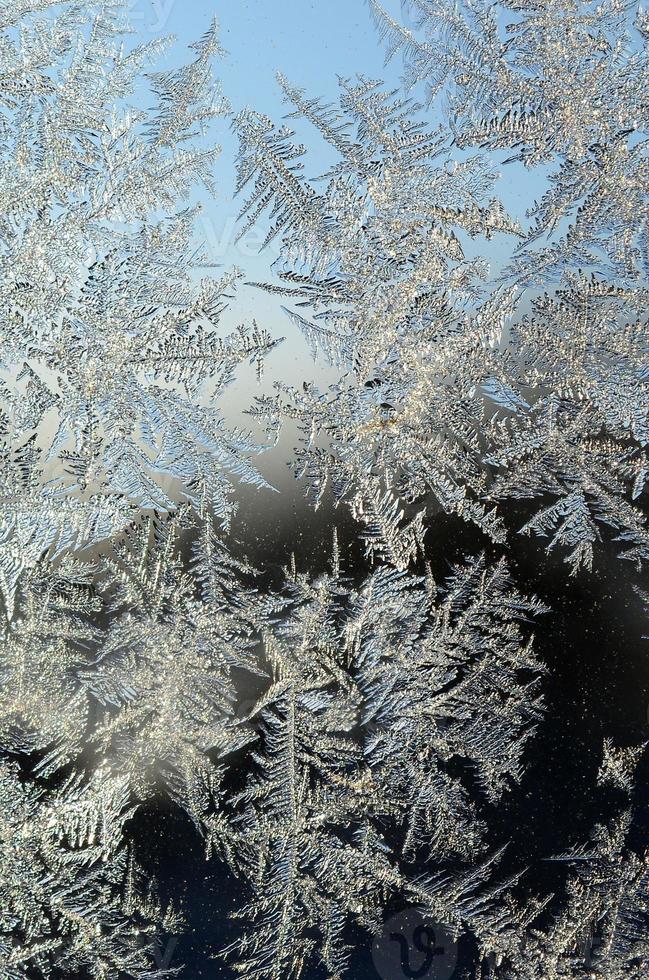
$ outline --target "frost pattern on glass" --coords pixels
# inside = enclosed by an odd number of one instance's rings
[[[3,311],[2,376],[2,593],[10,606],[19,575],[47,551],[78,549],[111,537],[142,509],[173,510],[179,497],[213,511],[226,527],[232,514],[232,480],[266,485],[249,460],[257,449],[248,433],[227,430],[219,403],[237,365],[249,361],[259,364],[275,342],[256,326],[224,336],[217,323],[240,274],[197,278],[210,262],[193,238],[197,208],[188,201],[197,185],[213,191],[212,169],[219,150],[203,137],[211,120],[223,116],[229,108],[212,76],[211,61],[220,52],[216,23],[195,47],[195,60],[177,71],[149,74],[155,108],[135,111],[131,99],[143,71],[167,43],[156,41],[130,49],[124,48],[125,11],[121,3],[61,4],[49,17],[26,17],[17,38],[11,30],[20,12],[12,5],[3,5],[2,90],[3,271],[0,286]],[[52,6],[38,2],[25,10]]]
[[[633,3],[407,0],[403,25],[369,0],[388,57],[405,56],[403,91],[362,76],[341,80],[338,102],[326,105],[279,74],[292,123],[276,123],[249,107],[233,113],[212,76],[212,61],[222,54],[215,22],[180,70],[149,71],[168,42],[130,43],[126,2],[0,2],[0,300],[0,866],[0,974],[7,978],[153,978],[174,975],[157,954],[160,937],[186,929],[179,909],[162,901],[139,852],[138,820],[150,807],[172,805],[205,848],[205,873],[238,878],[232,938],[217,951],[223,969],[249,980],[353,976],[359,941],[368,946],[396,905],[415,907],[474,950],[466,979],[645,978],[649,967],[649,859],[635,834],[637,773],[646,747],[604,736],[596,789],[612,818],[566,854],[545,855],[565,871],[560,895],[546,893],[524,868],[504,871],[507,841],[494,817],[522,785],[545,716],[547,672],[532,631],[552,631],[554,614],[527,585],[514,545],[539,536],[548,548],[531,552],[537,566],[560,553],[575,580],[590,581],[610,547],[641,570],[649,554],[646,509],[648,417],[647,15]],[[245,363],[261,368],[278,341],[256,323],[225,333],[220,322],[241,272],[212,273],[197,237],[195,193],[213,194],[213,121],[228,116],[239,138],[240,235],[258,224],[281,251],[262,288],[285,299],[288,323],[338,375],[329,388],[280,382],[249,405],[267,440],[227,425],[222,397]],[[318,574],[299,553],[285,570],[252,567],[232,534],[240,482],[271,490],[251,461],[286,420],[301,432],[291,463],[316,508],[330,500],[349,508],[362,559],[343,559],[335,528],[326,569]],[[432,570],[441,520],[453,521],[479,543],[436,582]],[[337,157],[323,182],[308,179],[308,155],[293,128],[311,127]],[[507,181],[536,174],[540,195],[525,215],[507,203]]]
[[[271,290],[292,301],[287,313],[312,345],[342,367],[340,381],[325,391],[279,386],[274,405],[297,422],[305,435],[296,463],[317,501],[330,487],[368,527],[368,551],[398,558],[404,567],[417,555],[423,513],[405,527],[401,508],[426,501],[476,524],[496,543],[506,540],[510,498],[536,502],[537,509],[519,530],[549,539],[549,548],[561,547],[571,568],[590,567],[603,524],[615,530],[624,555],[640,562],[647,557],[647,523],[637,504],[646,476],[647,243],[646,80],[649,69],[642,36],[629,21],[629,5],[547,4],[541,12],[536,4],[469,5],[419,2],[411,4],[418,30],[398,26],[373,1],[371,5],[393,52],[404,49],[410,84],[422,81],[443,125],[430,130],[412,99],[388,93],[373,81],[342,82],[339,106],[322,105],[279,77],[292,115],[309,121],[339,156],[323,190],[303,176],[292,131],[246,111],[236,118],[241,141],[240,186],[255,182],[243,214],[272,209],[269,237],[285,234]],[[522,222],[508,215],[497,195],[502,188],[496,158],[521,181],[521,168],[551,167],[543,196]],[[496,276],[489,272],[493,235],[509,257]]]

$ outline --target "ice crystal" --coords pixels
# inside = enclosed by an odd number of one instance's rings
[[[452,774],[452,761],[462,758],[472,769],[487,799],[497,800],[508,785],[522,775],[521,757],[543,709],[538,686],[540,666],[529,643],[523,643],[519,623],[530,614],[545,611],[539,602],[522,598],[512,587],[503,563],[489,569],[483,559],[454,572],[436,604],[434,585],[383,567],[370,578],[359,594],[347,632],[360,660],[366,717],[375,726],[367,751],[371,769],[394,798],[402,794],[406,851],[424,846],[442,854],[455,850],[470,854],[478,839],[474,809],[463,783]]]
[[[55,569],[49,563],[35,566],[24,582],[19,612],[4,628],[0,658],[0,676],[2,683],[0,698],[0,736],[5,751],[43,754],[39,766],[42,775],[79,756],[88,733],[89,708],[87,695],[79,681],[80,674],[91,661],[101,631],[91,622],[100,610],[100,602],[92,587],[92,569],[68,560]]]
[[[193,241],[196,208],[187,203],[196,184],[211,192],[217,148],[208,136],[210,121],[226,113],[227,105],[211,75],[211,62],[220,49],[216,22],[196,46],[194,61],[179,70],[149,75],[155,104],[147,113],[137,108],[136,87],[143,69],[165,45],[159,40],[127,50],[122,3],[65,4],[49,14],[46,2],[27,5],[25,12],[2,6],[7,26],[2,43],[0,96],[3,106],[2,192],[2,336],[3,498],[9,498],[3,517],[3,588],[10,611],[17,575],[51,547],[80,548],[111,536],[130,521],[129,506],[171,510],[183,496],[202,508],[211,507],[226,525],[232,512],[232,479],[265,485],[248,460],[256,449],[247,433],[227,430],[219,403],[238,363],[260,360],[275,342],[256,327],[224,336],[218,322],[238,273],[198,280],[196,271],[210,259]],[[19,37],[10,29],[17,20],[22,25]]]
[[[407,867],[417,851],[436,857],[439,868],[451,853],[473,861],[484,848],[481,825],[465,783],[455,774],[454,763],[461,759],[473,767],[486,799],[497,800],[510,780],[521,777],[520,757],[540,715],[539,666],[517,623],[542,607],[513,591],[503,565],[488,569],[483,561],[455,571],[439,600],[430,582],[384,567],[356,589],[345,583],[334,552],[332,572],[311,581],[301,573],[288,582],[293,605],[266,642],[273,682],[250,713],[261,717],[261,745],[254,755],[256,774],[235,804],[241,836],[243,870],[254,882],[255,900],[240,913],[253,922],[253,929],[235,944],[239,972],[272,978],[299,975],[303,964],[317,953],[330,978],[339,976],[349,957],[344,940],[349,920],[376,931],[385,899],[394,894],[419,903],[455,929],[473,926],[488,931],[488,897],[469,899],[480,879],[472,880],[473,871],[421,880]],[[403,855],[394,854],[386,839],[388,826],[398,829]],[[321,935],[319,946],[314,945],[313,929]]]
[[[487,301],[472,315],[486,270],[483,261],[466,257],[459,234],[490,237],[495,231],[517,233],[517,227],[491,193],[496,174],[479,155],[454,163],[443,136],[416,121],[416,106],[381,91],[375,82],[341,83],[340,111],[311,102],[282,80],[287,98],[317,126],[343,157],[322,194],[317,195],[296,169],[272,170],[278,143],[289,160],[299,151],[289,142],[291,132],[244,116],[236,121],[241,138],[240,185],[257,175],[259,205],[285,216],[270,229],[276,235],[290,218],[290,231],[278,271],[282,285],[267,287],[315,310],[310,320],[300,313],[290,313],[311,344],[348,372],[326,394],[312,388],[298,392],[282,386],[279,397],[284,412],[298,421],[306,437],[297,459],[318,497],[329,484],[337,497],[350,499],[356,514],[370,526],[371,548],[402,555],[402,563],[415,554],[417,525],[409,530],[410,544],[397,541],[398,507],[391,499],[399,490],[407,501],[429,492],[444,509],[461,513],[500,541],[503,527],[479,498],[485,487],[481,465],[483,407],[475,395],[476,384],[489,378],[490,338],[502,323],[503,304]],[[297,187],[310,188],[308,209],[293,199]],[[355,125],[356,139],[343,135]],[[249,134],[254,123],[255,143]]]
[[[646,430],[646,200],[645,105],[641,94],[647,71],[645,48],[628,16],[631,5],[607,4],[593,14],[588,4],[504,5],[417,3],[414,29],[400,26],[371,3],[393,51],[404,49],[412,84],[425,79],[431,100],[441,86],[451,103],[440,107],[451,128],[426,129],[417,104],[365,80],[341,83],[340,107],[321,104],[279,77],[292,114],[311,122],[339,157],[322,192],[293,161],[305,150],[292,142],[292,131],[247,113],[239,116],[241,186],[256,178],[254,218],[272,206],[271,236],[284,234],[276,281],[265,287],[294,301],[289,315],[315,349],[341,367],[340,381],[324,392],[280,385],[276,400],[261,403],[260,416],[276,407],[298,421],[304,435],[296,467],[307,479],[317,501],[327,489],[349,502],[356,517],[370,524],[370,549],[399,556],[403,566],[416,556],[423,526],[412,524],[401,541],[397,516],[404,505],[424,498],[472,522],[496,542],[505,540],[509,499],[558,498],[530,517],[521,530],[550,537],[550,547],[565,546],[572,569],[591,566],[601,523],[613,528],[638,562],[647,554],[645,517],[635,503],[644,486]],[[497,195],[502,187],[494,156],[504,148],[515,152],[500,165],[552,166],[544,194],[524,223],[509,215]],[[495,235],[508,261],[494,284],[485,285]],[[286,164],[274,169],[277,153]]]
[[[123,828],[130,815],[126,782],[99,770],[88,784],[76,776],[50,794],[22,782],[16,767],[4,761],[0,770],[0,852],[2,856],[2,881],[0,885],[0,960],[3,978],[17,980],[33,969],[42,977],[69,975],[85,970],[99,980],[119,975],[143,979],[165,975],[156,969],[152,951],[156,934],[165,924],[174,929],[177,920],[171,908],[166,914],[153,894],[137,895],[136,884],[139,872],[125,845]]]
[[[233,679],[234,670],[253,672],[259,670],[255,649],[259,633],[270,620],[272,602],[237,583],[237,575],[246,571],[225,553],[209,521],[197,532],[195,548],[201,565],[193,575],[184,570],[178,553],[179,517],[167,525],[154,528],[152,543],[149,525],[142,527],[105,562],[108,625],[100,637],[94,662],[82,673],[84,691],[105,709],[89,738],[119,772],[126,774],[137,797],[147,799],[161,779],[196,819],[201,819],[192,802],[192,788],[201,785],[215,792],[221,769],[213,760],[244,747],[252,734],[234,718],[238,695]]]
[[[592,845],[560,858],[574,869],[567,887],[568,896],[565,910],[559,914],[548,932],[532,930],[515,959],[495,974],[505,980],[545,977],[553,979],[603,977],[613,980],[644,977],[649,965],[649,875],[646,855],[638,856],[626,844],[632,813],[625,812],[612,826],[596,828]]]

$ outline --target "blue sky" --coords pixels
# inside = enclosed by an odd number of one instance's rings
[[[337,97],[337,76],[349,77],[359,73],[384,80],[390,87],[399,88],[403,66],[400,55],[385,66],[385,52],[365,0],[317,0],[146,0],[127,0],[136,41],[145,41],[155,36],[171,34],[176,38],[158,68],[177,66],[191,57],[188,46],[205,32],[214,16],[220,20],[222,44],[229,54],[214,67],[235,113],[247,105],[279,122],[288,110],[275,79],[275,72],[280,69],[292,83],[307,90],[308,94],[329,101]],[[233,198],[237,144],[228,120],[219,122],[216,135],[223,149],[216,175],[218,200],[205,199],[203,213],[197,225],[197,237],[206,243],[211,258],[225,269],[237,265],[250,280],[267,281],[273,277],[269,267],[277,254],[278,242],[260,254],[258,247],[264,234],[252,232],[240,244],[235,242],[240,201]],[[221,323],[227,329],[255,319],[273,334],[287,338],[269,358],[263,390],[268,391],[275,380],[298,384],[309,378],[322,387],[336,377],[325,365],[313,363],[303,338],[281,310],[281,299],[243,285]],[[521,168],[510,167],[499,190],[506,205],[519,214],[524,211],[535,180]],[[314,129],[298,121],[298,139],[307,145],[306,172],[314,176],[325,171],[333,160]],[[250,425],[242,413],[258,390],[251,371],[243,374],[228,394],[228,414],[233,422]],[[383,0],[385,8],[396,18],[403,19],[400,0]],[[492,256],[498,264],[499,250],[509,244],[493,241]]]
[[[275,72],[280,69],[291,82],[326,100],[336,98],[338,77],[360,73],[399,85],[402,62],[384,66],[384,52],[365,0],[331,0],[327,3],[299,0],[127,0],[136,41],[145,41],[155,36],[173,34],[176,40],[157,67],[180,65],[191,56],[187,47],[204,33],[215,15],[220,22],[222,44],[229,54],[214,67],[234,111],[249,106],[279,122],[288,110],[275,80]],[[240,201],[233,198],[237,144],[227,119],[215,127],[223,152],[216,171],[217,201],[205,199],[203,213],[197,225],[197,235],[206,240],[209,253],[225,269],[238,265],[249,279],[267,282],[271,275],[269,267],[278,252],[271,247],[259,255],[258,246],[263,237],[253,233],[242,242],[235,244]],[[322,364],[314,365],[307,347],[297,329],[288,322],[278,298],[242,285],[230,309],[223,316],[223,326],[227,328],[255,319],[273,334],[287,338],[268,361],[263,389],[268,391],[275,379],[299,383],[307,377],[324,385],[335,376]],[[251,372],[244,372],[228,394],[228,414],[233,422],[245,425],[251,424],[241,413],[258,391]],[[317,176],[332,162],[315,129],[301,129],[301,138],[308,146],[308,172]],[[400,8],[399,0],[388,0],[386,6],[396,14]]]
[[[384,66],[384,51],[364,0],[335,0],[313,3],[302,0],[190,0],[128,0],[132,25],[140,41],[156,35],[174,34],[176,40],[163,60],[164,67],[182,63],[188,56],[187,46],[202,35],[215,15],[220,20],[222,44],[229,54],[214,67],[234,111],[249,106],[279,122],[287,111],[275,79],[275,72],[280,69],[292,83],[325,100],[336,98],[338,76],[361,74],[384,79],[396,87],[400,80],[401,63]],[[267,279],[269,262],[275,257],[272,249],[260,256],[256,254],[260,237],[254,233],[237,246],[234,242],[239,201],[233,199],[237,143],[226,120],[216,130],[223,152],[217,171],[218,201],[208,203],[201,221],[203,234],[213,255],[226,266],[239,265],[254,279]],[[301,131],[302,139],[308,143],[308,172],[315,175],[325,169],[332,160],[315,131]],[[249,313],[257,303],[250,297],[240,298]],[[396,14],[400,7],[399,0],[389,0],[387,5]]]
[[[172,33],[178,38],[180,50],[203,33],[215,14],[220,21],[224,46],[230,53],[221,73],[235,106],[254,105],[271,115],[279,104],[274,85],[274,71],[279,69],[292,76],[297,83],[324,94],[333,93],[337,74],[348,75],[358,71],[383,77],[383,53],[365,0],[330,0],[326,3],[300,0],[181,0],[128,0],[133,26],[141,37]],[[396,15],[400,9],[399,0],[387,0],[385,6]],[[389,72],[394,80],[398,78],[398,65]]]
[[[134,29],[139,40],[172,33],[176,39],[164,59],[164,67],[182,63],[188,56],[188,46],[205,32],[214,16],[220,20],[222,44],[229,54],[214,67],[235,112],[247,105],[279,122],[288,110],[275,80],[275,72],[280,69],[292,83],[307,90],[308,94],[328,101],[337,98],[337,76],[347,77],[359,73],[382,79],[392,87],[399,87],[403,67],[400,54],[386,66],[384,49],[365,0],[317,0],[139,0],[126,0]],[[254,231],[241,243],[235,244],[239,201],[233,199],[237,142],[226,119],[216,129],[223,152],[217,172],[218,200],[207,204],[198,230],[216,261],[226,266],[238,265],[254,280],[266,280],[279,243],[259,256],[257,248],[264,235]],[[520,216],[541,187],[522,167],[509,167],[498,192],[510,211]],[[298,138],[307,144],[306,171],[313,176],[325,171],[333,159],[317,133],[309,125],[298,122]],[[249,291],[240,297],[244,316],[254,315],[260,301]],[[384,7],[397,19],[404,21],[400,0],[383,0]]]
[[[221,42],[228,55],[214,67],[235,113],[247,105],[279,122],[287,111],[274,75],[280,69],[293,83],[326,100],[336,98],[337,77],[361,73],[386,80],[398,87],[401,63],[384,67],[384,53],[365,0],[331,0],[327,3],[292,0],[127,0],[135,43],[171,33],[176,39],[156,68],[168,68],[179,65],[192,56],[187,47],[206,31],[215,15],[221,23]],[[221,324],[227,329],[254,319],[276,336],[285,336],[285,341],[268,359],[262,389],[257,386],[252,369],[240,371],[223,407],[229,422],[248,428],[251,423],[244,413],[255,395],[270,390],[275,380],[299,384],[307,377],[325,386],[335,375],[322,364],[314,364],[299,331],[288,322],[278,298],[242,285]],[[216,171],[217,201],[203,197],[203,213],[197,225],[197,236],[206,240],[209,254],[226,269],[238,265],[249,279],[266,281],[271,278],[270,265],[277,253],[272,247],[259,255],[260,238],[253,233],[237,245],[235,241],[240,202],[233,199],[237,143],[227,119],[215,127],[223,152]],[[282,445],[259,461],[260,468],[275,486],[296,494],[296,484],[286,467],[298,437],[288,424],[283,433]],[[315,131],[303,130],[300,137],[309,145],[308,172],[315,175],[325,170],[332,160]],[[399,9],[399,0],[387,0],[394,13]]]

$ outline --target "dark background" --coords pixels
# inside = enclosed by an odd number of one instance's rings
[[[633,564],[618,558],[615,544],[606,539],[597,551],[593,571],[571,576],[560,554],[546,554],[543,541],[512,533],[505,550],[514,583],[524,594],[535,594],[552,610],[535,623],[535,649],[549,670],[542,680],[547,712],[525,753],[526,775],[496,806],[484,808],[491,852],[507,844],[497,878],[527,869],[517,890],[521,896],[555,894],[541,924],[561,905],[568,867],[546,859],[587,843],[596,823],[612,820],[625,806],[625,794],[595,785],[605,737],[611,737],[616,746],[638,745],[649,738],[649,669],[647,628],[643,605],[634,588],[642,582]],[[202,842],[183,813],[165,804],[148,804],[140,813],[133,828],[139,860],[159,881],[161,894],[180,904],[188,921],[188,932],[171,948],[171,966],[183,965],[181,979],[235,977],[229,967],[213,956],[234,937],[236,926],[228,920],[229,913],[247,899],[246,887],[216,860],[205,861]],[[298,569],[316,574],[328,565],[333,527],[338,529],[345,569],[352,577],[365,575],[368,568],[357,543],[357,529],[344,507],[333,508],[330,503],[315,514],[296,482],[270,501],[267,493],[243,489],[230,543],[260,569],[276,588],[293,551]],[[452,564],[484,551],[495,560],[503,551],[460,520],[439,514],[431,519],[427,535],[427,558],[437,581],[444,580]],[[649,820],[649,753],[645,753],[638,772],[631,846],[642,850],[646,846]],[[349,932],[355,951],[348,974],[356,980],[402,980],[378,974],[371,959],[372,937]],[[476,953],[469,937],[459,941],[456,972],[439,978],[461,977]],[[525,507],[510,506],[508,525],[519,528],[526,519]],[[314,967],[304,974],[305,980],[319,980],[322,971]],[[402,910],[397,906],[386,910],[386,918]]]

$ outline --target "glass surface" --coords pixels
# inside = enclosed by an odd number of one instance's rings
[[[174,0],[0,2],[1,247],[0,410],[0,977],[4,980],[151,980],[167,976],[256,980],[531,980],[537,978],[645,978],[649,975],[647,558],[648,301],[647,16],[635,3],[419,0],[205,3]]]

